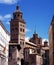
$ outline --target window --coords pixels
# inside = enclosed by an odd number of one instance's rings
[[[18,30],[18,28],[15,28],[16,33]]]
[[[14,18],[16,18],[16,15],[14,15]]]
[[[11,28],[11,32],[14,32],[14,28]]]
[[[20,16],[18,13],[18,18]]]
[[[21,17],[22,19],[22,14]]]
[[[22,26],[22,24],[19,25]]]
[[[20,31],[22,31],[22,28],[20,28]]]
[[[20,28],[21,33],[22,32],[24,32],[26,31],[22,28]]]
[[[24,28],[23,31],[24,33]]]
[[[9,57],[12,57],[12,48],[13,47],[9,46]]]
[[[24,24],[23,27],[25,27]]]

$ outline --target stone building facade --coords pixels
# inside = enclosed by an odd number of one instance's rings
[[[35,32],[33,35],[33,37],[29,39],[29,41],[37,45],[37,53],[39,53],[40,55],[41,51],[42,39],[42,38],[37,36],[39,35]]]
[[[41,52],[43,63],[43,65],[49,65],[49,46],[47,41],[44,41],[44,45],[42,47]]]
[[[29,39],[29,41],[37,45],[38,44],[42,44],[42,38],[37,36],[39,35],[35,32],[33,35],[33,37]]]
[[[13,19],[11,19],[10,24],[10,37],[9,50],[9,65],[23,65],[24,57],[23,53],[24,54],[23,52],[25,43],[25,23],[23,17],[22,19],[22,15],[23,13],[19,10],[19,6],[16,6],[16,10],[17,11],[13,12]]]
[[[38,34],[34,33],[32,38],[28,39],[30,40],[26,42],[25,40],[25,47],[24,52],[25,54],[24,59],[26,64],[24,65],[42,65],[43,64],[41,52],[42,46],[42,38],[40,38],[39,39]]]
[[[36,65],[49,65],[49,48],[48,41],[44,41],[44,44],[42,44],[42,38],[40,38],[39,39],[38,34],[34,33],[32,39],[31,37],[29,41],[32,42],[34,42],[32,43],[36,45],[36,53],[37,51],[36,60]]]
[[[9,44],[10,36],[9,32],[8,32],[1,21],[0,22],[0,65],[8,65],[8,50],[9,48],[8,49]]]
[[[44,53],[43,55],[46,56],[44,55],[49,54],[48,52],[49,48],[48,51],[46,47],[48,46],[45,44],[43,48],[42,43],[42,38],[38,37],[38,34],[36,32],[34,33],[32,38],[30,38],[29,42],[26,42],[25,39],[25,22],[23,18],[22,19],[22,15],[23,13],[19,10],[19,6],[16,6],[16,10],[17,11],[13,12],[13,17],[10,22],[10,37],[9,50],[9,60],[8,58],[9,63],[7,64],[12,65],[44,65],[45,61],[43,61],[44,57],[43,56],[42,58],[42,53],[41,50],[45,52]],[[47,55],[46,58],[48,59]],[[46,48],[46,51],[45,49]],[[47,62],[48,64],[48,61]]]
[[[49,57],[50,65],[54,65],[54,16],[53,16],[49,29]]]
[[[24,52],[24,65],[34,65],[32,64],[36,65],[36,54],[37,56],[36,47],[38,47],[34,44],[28,41],[25,41],[25,45]]]

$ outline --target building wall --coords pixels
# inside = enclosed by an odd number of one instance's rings
[[[47,48],[42,49],[42,55],[41,53],[43,61],[43,65],[49,65],[49,47]]]
[[[36,60],[36,54],[29,54],[29,65],[37,65]]]
[[[43,64],[43,60],[41,55],[36,55],[36,65],[42,65]]]
[[[34,33],[32,39],[31,37],[29,41],[35,44],[42,44],[42,38],[38,37],[38,34]]]
[[[54,48],[53,41],[53,32],[52,25],[50,25],[49,32],[49,59],[50,65],[54,65],[53,60],[53,55],[54,57],[53,52],[53,46]]]
[[[0,24],[1,22],[0,27],[0,59],[1,65],[8,65],[8,48],[10,37],[9,33],[7,33],[5,28],[3,24],[2,23],[1,21]]]
[[[9,63],[7,64],[12,65],[18,65],[16,64],[21,65],[21,56],[19,55],[21,55],[19,50],[18,52],[17,46],[13,45],[9,45]]]
[[[36,54],[32,54],[34,53],[33,50],[34,49],[26,48],[24,50],[24,61],[25,63],[23,64],[28,65],[36,65]]]
[[[24,58],[23,51],[24,50],[24,44],[25,44],[25,22],[24,22],[24,19],[22,19],[22,12],[19,10],[19,6],[16,6],[16,9],[15,12],[13,12],[13,18],[11,19],[11,21],[10,21],[10,35],[12,36],[10,37],[10,43],[9,46],[11,46],[12,47],[12,49],[9,48],[9,53],[11,53],[12,56],[11,56],[11,60],[9,56],[10,61],[9,61],[9,65],[16,65],[17,63],[19,63],[19,65],[22,64],[22,62]],[[17,61],[15,60],[16,58],[17,57],[18,60]],[[14,51],[15,48],[16,46],[16,50]],[[19,57],[16,56],[16,55],[19,55]],[[21,49],[18,48],[21,47]],[[13,59],[14,56],[14,59]],[[13,44],[11,45],[11,44]],[[19,45],[19,47],[18,46]],[[14,47],[14,49],[13,48]],[[16,51],[16,50],[18,50]],[[19,53],[21,53],[19,54]],[[21,59],[19,60],[19,59]],[[18,53],[17,52],[18,52]],[[20,57],[20,58],[19,58]],[[19,61],[19,62],[18,61]]]

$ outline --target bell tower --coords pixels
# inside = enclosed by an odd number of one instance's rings
[[[24,13],[20,12],[19,7],[20,6],[16,6],[16,10],[13,14],[13,19],[11,19],[10,24],[10,30],[11,38],[10,42],[15,43],[16,43],[20,44],[20,41],[24,43],[25,35],[25,23],[23,18],[22,20],[22,14]]]
[[[13,17],[10,22],[10,37],[9,50],[9,65],[22,65],[22,61],[24,58],[23,52],[25,43],[25,23],[23,18],[22,17],[23,13],[19,10],[19,6],[16,6],[16,10],[17,11],[13,12]]]

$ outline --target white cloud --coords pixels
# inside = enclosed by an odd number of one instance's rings
[[[25,31],[25,32],[29,32],[32,31],[26,28]]]
[[[47,39],[42,39],[42,44],[44,44],[44,41],[47,41],[49,45],[49,40]]]
[[[3,16],[0,15],[0,20],[3,20]]]
[[[20,0],[0,0],[0,3],[10,4],[14,4],[18,2]]]
[[[10,23],[11,22],[7,21],[6,24],[10,25]]]
[[[5,18],[11,18],[11,14],[8,14],[3,17]]]
[[[11,14],[7,14],[3,16],[1,14],[0,16],[0,20],[4,22],[4,20],[6,24],[10,25],[10,21],[9,23],[11,16]]]
[[[0,16],[0,20],[3,20],[11,18],[11,14],[7,14],[3,16],[1,14]]]
[[[25,41],[29,41],[30,37],[25,37]]]

